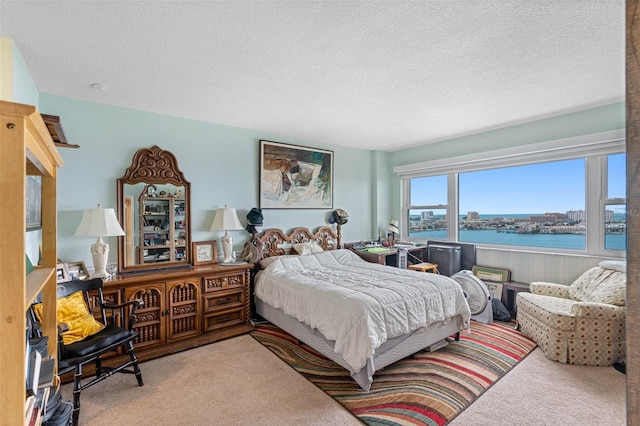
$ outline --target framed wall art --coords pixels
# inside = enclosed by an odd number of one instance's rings
[[[40,229],[42,224],[41,214],[42,200],[42,181],[40,176],[28,175],[26,181],[26,218],[25,222],[27,231]]]
[[[502,283],[509,282],[511,279],[511,271],[506,269],[489,267],[474,265],[472,268],[472,273],[482,280],[487,281]]]
[[[300,209],[333,208],[333,151],[317,149],[268,141],[260,139],[260,208],[267,209]]]

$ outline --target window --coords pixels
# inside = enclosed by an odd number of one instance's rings
[[[408,217],[409,231],[409,237],[414,238],[441,239],[447,239],[447,213],[448,209],[447,196],[447,176],[442,175],[412,179],[410,184],[411,198],[411,206]]]
[[[586,225],[584,215],[580,218],[578,212],[585,212],[585,159],[576,159],[557,162],[543,163],[477,171],[459,174],[459,204],[460,208],[459,241],[463,242],[576,249],[586,249],[585,229]]]
[[[401,225],[402,235],[414,239],[437,239],[509,247],[534,247],[544,250],[606,254],[614,250],[626,250],[626,178],[624,146],[624,132],[604,132],[604,133],[434,161],[393,168],[401,176],[403,188],[402,199],[405,223]]]
[[[626,154],[617,154],[607,156],[607,193],[604,202],[604,246],[606,250],[626,250],[626,200],[625,196],[626,188]]]

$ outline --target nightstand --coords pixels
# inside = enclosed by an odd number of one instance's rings
[[[519,292],[530,292],[529,284],[528,283],[513,281],[505,282],[504,281],[503,286],[502,299],[508,311],[509,311],[513,318],[515,318],[517,309],[516,304],[516,297]]]

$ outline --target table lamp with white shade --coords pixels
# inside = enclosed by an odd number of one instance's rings
[[[232,263],[235,259],[232,258],[233,248],[233,241],[231,235],[229,235],[228,231],[233,230],[244,230],[244,229],[237,216],[235,208],[226,207],[217,209],[215,217],[209,231],[225,231],[225,235],[222,237],[221,242],[224,256],[223,263]]]
[[[109,245],[103,242],[102,237],[122,236],[126,234],[121,227],[112,208],[102,209],[99,203],[97,209],[88,209],[84,211],[80,224],[74,234],[75,237],[97,237],[97,241],[91,247],[91,251],[94,267],[93,277],[109,278],[110,276],[105,269],[107,264],[109,251]]]
[[[398,220],[393,219],[390,222],[384,229],[392,234],[389,243],[392,244],[395,242],[395,234],[399,234],[400,232],[398,227],[399,223]]]

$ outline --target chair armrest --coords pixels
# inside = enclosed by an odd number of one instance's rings
[[[586,317],[601,317],[624,320],[625,316],[625,307],[607,304],[591,302],[576,302],[571,307],[571,314],[575,317],[579,316]]]
[[[126,327],[128,331],[132,331],[133,326],[135,319],[136,314],[136,310],[143,307],[144,305],[143,301],[138,299],[127,301],[120,304],[113,304],[105,303],[101,305],[102,308],[111,310],[113,318],[120,317],[120,322],[119,326],[122,328],[125,328],[124,321],[127,316],[125,316],[125,309],[129,306],[127,326]]]
[[[67,323],[61,322],[63,323],[58,323],[57,326],[58,333],[59,339],[62,334],[63,333],[69,330],[69,327]]]
[[[65,351],[64,347],[63,334],[64,333],[69,330],[69,326],[67,323],[61,322],[57,324],[57,343],[58,355],[59,359],[64,358]]]
[[[563,298],[569,298],[569,287],[565,285],[555,283],[545,282],[532,282],[530,285],[530,291],[531,293],[544,295]]]
[[[143,304],[142,300],[136,299],[119,304],[114,304],[104,303],[102,306],[106,309],[119,309],[124,308],[127,306],[132,305],[134,310],[135,309],[142,308],[144,304]]]

